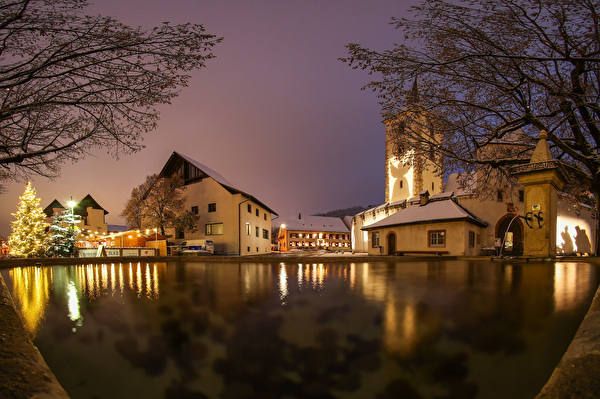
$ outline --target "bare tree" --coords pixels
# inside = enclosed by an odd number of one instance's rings
[[[139,229],[156,228],[160,229],[160,234],[165,235],[165,228],[173,228],[193,232],[197,231],[199,216],[185,209],[185,200],[183,193],[185,188],[182,176],[174,175],[170,177],[160,178],[155,174],[147,177],[143,184],[133,189],[131,197],[126,204],[121,216],[125,218],[129,228]]]
[[[379,76],[365,87],[379,93],[385,116],[406,122],[404,126],[417,126],[427,120],[439,141],[416,135],[416,129],[403,129],[401,137],[418,151],[433,147],[443,155],[445,173],[489,168],[508,177],[507,169],[511,165],[528,162],[530,152],[540,131],[547,130],[553,155],[567,164],[572,177],[571,193],[594,199],[599,212],[600,186],[600,109],[599,102],[600,70],[600,3],[596,0],[424,0],[420,5],[412,8],[413,19],[392,19],[392,24],[403,33],[404,43],[382,52],[373,51],[356,44],[348,44],[349,56],[342,60],[352,66]]]
[[[165,23],[148,31],[124,25],[109,17],[84,15],[83,10],[87,4],[87,0],[9,0],[0,2],[0,163],[4,168],[0,175],[6,178],[16,178],[23,175],[36,174],[49,177],[56,176],[62,161],[82,159],[92,148],[105,147],[115,158],[144,148],[140,143],[143,134],[155,128],[158,118],[157,105],[168,104],[189,81],[188,72],[205,66],[205,62],[213,57],[211,50],[221,39],[206,33],[201,25],[194,24],[172,25]]]

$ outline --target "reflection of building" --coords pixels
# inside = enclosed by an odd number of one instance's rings
[[[81,221],[77,226],[86,233],[90,233],[95,235],[102,234],[106,234],[108,230],[105,217],[109,212],[102,208],[89,194],[73,207],[74,214],[81,216]],[[69,208],[62,205],[59,201],[55,199],[44,210],[44,211],[48,217],[47,223],[52,223],[51,217],[56,214],[61,212]]]
[[[513,189],[508,188],[491,193],[487,187],[506,178],[499,174],[480,168],[475,172],[450,175],[442,189],[439,170],[435,170],[435,158],[424,149],[403,142],[394,135],[394,130],[409,128],[393,118],[385,121],[386,125],[386,180],[385,203],[354,216],[352,226],[352,251],[373,254],[391,254],[401,251],[415,251],[431,253],[447,253],[451,255],[477,255],[488,252],[492,253],[502,247],[504,252],[522,253],[525,230],[528,222],[517,216],[524,216],[529,210],[524,209],[524,191],[522,186]],[[595,209],[582,204],[574,204],[565,197],[559,195],[557,215],[557,252],[568,254],[576,253],[587,254],[594,252],[596,218]],[[490,143],[479,156],[491,159],[515,156],[524,152],[523,136],[518,133],[506,135],[504,140]],[[450,212],[432,213],[434,203],[439,208],[442,201],[446,202],[445,208],[455,213],[455,217],[450,217]],[[429,196],[429,200],[424,203],[423,196]],[[466,214],[461,220],[460,211]],[[413,207],[424,208],[419,211]]]
[[[279,229],[278,238],[278,246],[280,251],[287,251],[296,249],[309,250],[322,249],[350,251],[350,231],[341,219],[334,217],[312,216],[305,216],[299,215],[298,218],[292,218],[282,221]]]
[[[276,213],[263,203],[253,196],[235,187],[216,172],[194,160],[174,151],[160,173],[159,177],[168,177],[177,174],[183,177],[186,188],[183,194],[186,200],[186,208],[198,215],[201,224],[197,232],[170,231],[174,236],[176,242],[180,242],[184,239],[208,239],[214,241],[215,254],[238,254],[242,255],[271,253],[271,216]]]

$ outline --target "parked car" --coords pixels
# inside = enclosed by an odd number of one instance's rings
[[[214,254],[214,245],[213,241],[204,239],[196,239],[194,240],[187,240],[180,243],[177,249],[179,250],[181,255],[193,255]]]

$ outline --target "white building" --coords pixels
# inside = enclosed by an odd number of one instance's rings
[[[525,215],[523,187],[500,189],[492,195],[481,196],[476,185],[493,175],[484,176],[479,172],[468,175],[451,175],[443,185],[434,158],[422,151],[417,156],[408,142],[400,146],[394,136],[394,129],[407,128],[394,119],[386,120],[386,182],[385,203],[355,215],[352,222],[352,251],[373,254],[390,254],[405,252],[445,253],[455,255],[477,255],[497,252],[501,246],[503,251],[518,253],[523,249],[524,232],[529,222],[520,217]],[[596,212],[592,207],[582,204],[576,204],[564,196],[559,196],[557,215],[557,246],[559,254],[588,254],[594,251],[596,228]],[[489,149],[491,155],[520,145],[512,140],[505,142],[494,142]],[[471,182],[466,190],[460,183],[461,179]],[[398,150],[404,151],[404,155],[396,156]],[[466,212],[468,216],[460,217],[461,212]],[[423,202],[423,195],[427,195],[427,201]]]
[[[187,208],[199,216],[199,229],[195,233],[171,230],[168,234],[173,234],[176,243],[187,239],[209,239],[214,242],[215,254],[242,255],[264,254],[271,252],[271,225],[272,215],[277,215],[272,209],[250,194],[235,187],[218,173],[204,165],[184,155],[174,152],[161,170],[159,177],[167,177],[177,174],[183,177],[186,188],[184,194]]]

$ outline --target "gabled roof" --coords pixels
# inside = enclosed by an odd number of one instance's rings
[[[183,172],[183,178],[186,185],[195,183],[207,178],[211,178],[232,194],[240,194],[252,200],[273,214],[277,215],[277,213],[255,197],[235,187],[221,175],[212,169],[189,157],[174,151],[167,161],[159,174],[159,177],[166,177],[171,176],[176,173]]]
[[[86,197],[85,197],[74,206],[73,210],[77,213],[85,213],[87,212],[87,208],[90,207],[93,209],[97,209],[102,210],[104,211],[104,215],[110,213],[103,208],[102,208],[92,196],[88,194]]]
[[[342,219],[335,217],[313,216],[303,216],[300,218],[290,218],[282,221],[288,231],[311,231],[334,232],[350,232],[349,228],[345,224]]]
[[[412,224],[430,223],[434,222],[453,221],[466,221],[484,227],[488,224],[477,218],[451,199],[446,200],[431,201],[425,205],[413,205],[399,211],[391,215],[384,219],[362,228],[362,230],[369,230],[378,228]]]
[[[67,209],[57,200],[55,199],[43,210],[45,214],[46,213],[47,216],[52,216],[54,213],[54,209]]]
[[[74,212],[80,215],[87,215],[87,208],[90,207],[94,209],[104,210],[104,215],[110,213],[103,208],[94,200],[92,196],[88,194],[88,195],[81,200],[73,208]],[[54,212],[54,209],[67,209],[67,207],[63,205],[57,200],[55,199],[43,210],[48,216],[52,216]]]

